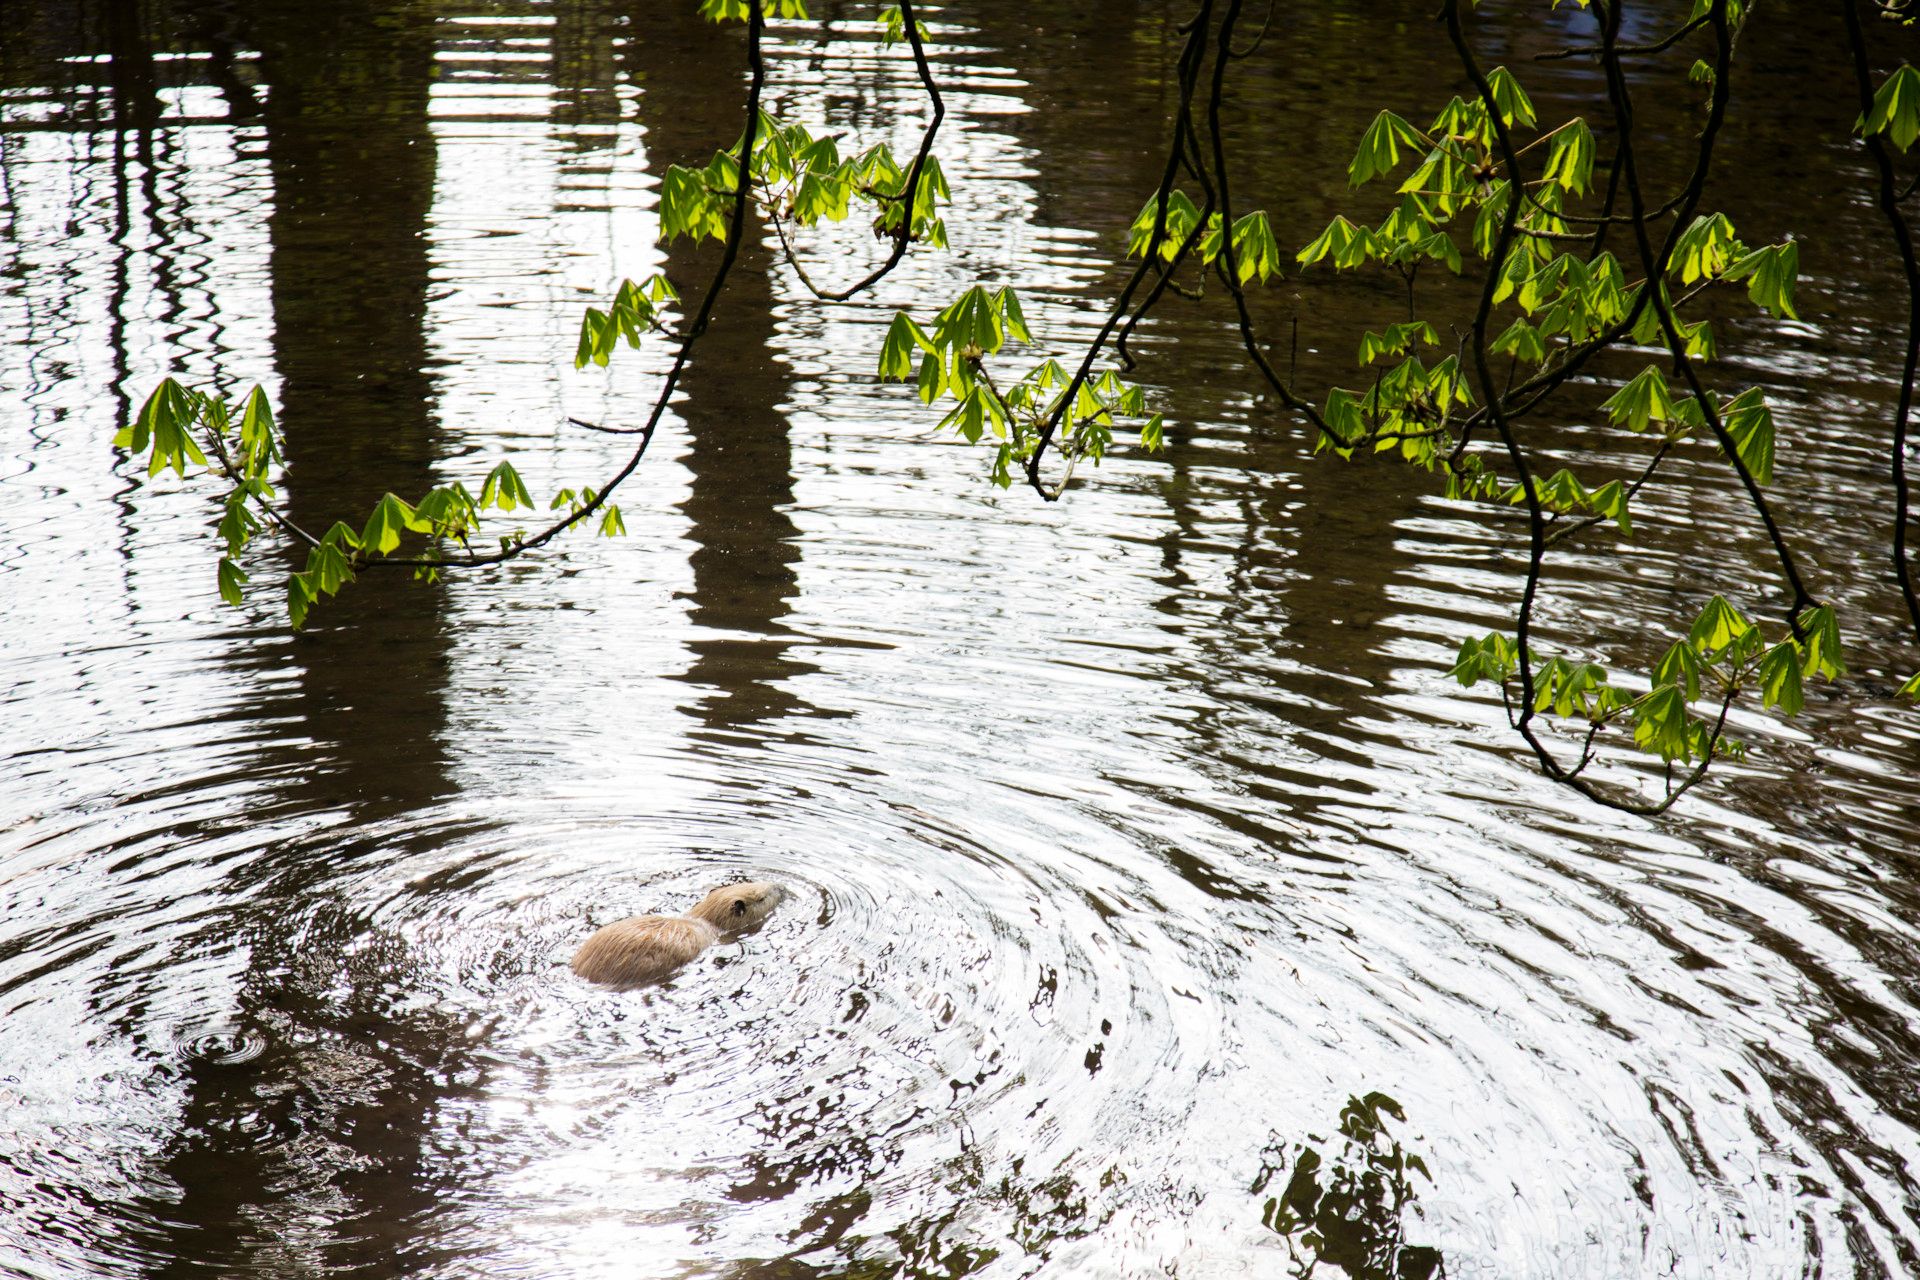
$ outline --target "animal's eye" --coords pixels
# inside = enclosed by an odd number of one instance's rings
[[[733,914],[737,916],[745,914],[747,910],[747,905],[744,899],[737,899],[733,906]]]

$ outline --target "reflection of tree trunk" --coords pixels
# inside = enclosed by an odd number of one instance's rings
[[[151,131],[160,114],[161,104],[158,97],[151,38],[139,0],[109,0],[104,15],[104,44],[110,60],[109,73],[114,105],[114,123],[117,133],[135,132],[139,139],[142,163],[152,164]]]
[[[788,423],[777,407],[789,390],[782,366],[770,358],[773,299],[757,220],[749,220],[742,251],[708,332],[700,341],[681,385],[686,397],[679,410],[690,439],[691,491],[682,507],[692,524],[694,586],[690,616],[697,626],[728,635],[694,640],[695,662],[684,678],[715,693],[699,702],[696,713],[712,727],[771,721],[804,707],[783,685],[812,668],[789,657],[784,619],[797,592],[797,529],[785,511],[794,499]],[[744,48],[739,30],[704,24],[691,6],[647,7],[632,18],[637,38],[627,47],[628,72],[643,91],[639,109],[647,126],[650,161],[660,172],[669,163],[702,164],[739,138],[743,124],[741,95],[716,90],[740,82]],[[669,272],[692,304],[718,257],[710,249],[678,253]]]
[[[551,118],[557,139],[580,151],[611,151],[617,140],[615,132],[622,108],[616,88],[619,55],[617,15],[603,3],[561,5],[556,8],[551,35],[553,105]]]
[[[245,946],[248,958],[233,998],[239,1023],[266,1038],[265,1053],[244,1065],[190,1064],[180,1134],[163,1167],[181,1198],[156,1216],[167,1225],[156,1276],[293,1272],[322,1265],[394,1275],[420,1262],[403,1254],[445,1197],[423,1149],[463,1067],[462,1031],[445,1012],[394,1009],[418,982],[404,948],[380,942],[365,919],[325,900],[354,856],[396,854],[390,845],[343,851],[335,841],[315,840],[263,851],[233,874],[223,897],[233,905],[206,930],[208,949]],[[265,141],[275,189],[270,221],[272,294],[287,457],[286,504],[302,526],[321,531],[338,517],[355,523],[387,489],[415,496],[429,486],[437,453],[425,332],[429,261],[426,232],[436,169],[426,110],[434,63],[431,27],[400,0],[338,0],[254,13],[243,38],[262,51]],[[297,706],[312,745],[296,747],[295,799],[313,811],[347,811],[362,825],[406,813],[446,792],[444,592],[378,573],[315,609],[312,633],[296,641]],[[278,597],[264,566],[256,588]]]
[[[129,138],[149,185],[153,174],[153,129],[159,113],[151,38],[135,0],[113,0],[105,12],[103,24],[113,102],[113,241],[116,246],[109,293],[107,338],[118,424],[132,420],[127,305],[131,289],[133,248],[131,233],[131,208]]]
[[[431,26],[395,0],[360,0],[261,18],[257,33],[271,90],[265,111],[275,195],[271,229],[276,358],[282,380],[282,423],[286,436],[288,505],[296,522],[318,533],[339,518],[357,526],[384,491],[416,498],[431,486],[438,452],[425,328],[429,268],[426,229],[435,178],[434,143],[426,122],[433,68]],[[401,808],[446,790],[443,753],[445,644],[442,589],[412,584],[404,574],[375,572],[314,610],[311,635],[303,639],[302,704],[312,735],[331,749],[332,781],[316,780],[329,801]]]

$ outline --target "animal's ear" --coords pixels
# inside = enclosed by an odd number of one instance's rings
[[[744,915],[747,911],[747,902],[743,899],[736,899],[734,902],[732,912],[735,916]]]

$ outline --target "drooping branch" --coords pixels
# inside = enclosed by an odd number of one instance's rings
[[[1532,468],[1504,409],[1503,390],[1490,363],[1487,331],[1500,279],[1500,267],[1513,247],[1521,200],[1509,197],[1501,216],[1501,223],[1488,256],[1489,267],[1471,325],[1469,346],[1486,420],[1492,425],[1517,479],[1526,506],[1528,529],[1528,567],[1514,624],[1522,704],[1515,724],[1550,776],[1564,780],[1570,777],[1530,726],[1536,697],[1531,645],[1532,612],[1542,579],[1546,537],[1546,514]],[[1522,183],[1520,161],[1493,91],[1465,35],[1457,0],[1447,0],[1442,13],[1450,42],[1480,97],[1506,167],[1508,181],[1516,191]]]
[[[1221,40],[1222,55],[1216,61],[1209,95],[1207,119],[1213,166],[1219,189],[1222,227],[1221,252],[1215,263],[1217,274],[1233,299],[1243,347],[1265,381],[1287,407],[1305,417],[1325,439],[1341,445],[1346,443],[1312,403],[1299,396],[1287,380],[1281,378],[1264,353],[1254,325],[1240,274],[1233,233],[1234,221],[1229,170],[1227,166],[1221,116],[1228,49],[1241,6],[1240,0],[1231,0],[1222,21]]]
[[[773,219],[785,256],[801,284],[818,300],[830,302],[848,301],[878,283],[899,265],[912,242],[913,216],[925,168],[946,113],[945,104],[929,63],[912,0],[898,0],[905,36],[909,42],[919,82],[932,111],[898,200],[902,203],[901,218],[892,235],[893,245],[886,259],[854,284],[838,290],[819,288],[802,266],[776,214]],[[743,151],[743,173],[751,154],[750,148]]]
[[[443,568],[473,568],[507,561],[545,544],[593,515],[637,469],[665,413],[697,343],[709,326],[715,305],[736,262],[745,230],[751,194],[751,179],[746,158],[751,156],[760,117],[760,104],[766,79],[763,51],[764,17],[760,3],[748,4],[747,59],[750,76],[739,178],[723,252],[690,324],[685,329],[677,351],[641,429],[636,447],[620,469],[584,504],[524,540],[517,540],[495,553],[438,560],[425,558],[374,560],[372,564]]]
[[[1893,567],[1916,638],[1920,640],[1920,604],[1907,551],[1911,512],[1911,496],[1907,465],[1907,450],[1917,371],[1920,366],[1920,266],[1917,262],[1912,227],[1900,205],[1892,157],[1882,133],[1864,129],[1873,112],[1874,98],[1864,38],[1856,0],[1845,0],[1844,12],[1860,106],[1865,143],[1877,171],[1877,203],[1890,228],[1901,262],[1908,295],[1907,333],[1901,384],[1893,426],[1891,468],[1895,497],[1892,555]]]
[[[1488,355],[1487,327],[1499,281],[1499,267],[1513,247],[1520,200],[1508,199],[1489,260],[1492,264],[1473,321],[1469,344],[1483,397],[1482,415],[1493,428],[1517,476],[1528,517],[1528,565],[1515,622],[1515,644],[1520,692],[1519,711],[1510,717],[1548,776],[1606,807],[1648,816],[1664,812],[1704,777],[1715,756],[1738,682],[1730,675],[1718,713],[1702,745],[1699,762],[1676,783],[1669,775],[1661,798],[1647,803],[1595,784],[1583,774],[1594,758],[1591,730],[1578,759],[1570,768],[1559,760],[1534,726],[1539,693],[1531,646],[1533,613],[1544,578],[1544,558],[1548,542],[1547,513],[1537,482],[1508,410],[1513,391],[1498,387]],[[1637,189],[1632,165],[1630,103],[1614,98],[1621,149],[1615,165],[1624,176],[1632,203],[1630,222],[1641,243],[1646,276],[1636,306],[1609,343],[1634,327],[1639,309],[1652,299],[1671,332],[1672,316],[1659,291],[1669,259],[1710,172],[1712,139],[1724,109],[1730,43],[1723,42],[1714,102],[1691,180],[1679,203],[1673,231],[1658,252],[1652,248],[1647,228],[1648,211]],[[1488,76],[1481,69],[1465,34],[1457,0],[1448,0],[1442,15],[1454,50],[1479,95],[1513,189],[1523,186],[1519,155]],[[1536,401],[1572,375],[1565,366],[1552,372],[1550,386],[1524,388]],[[1608,31],[1619,18],[1618,5],[1595,15]],[[1633,486],[1637,492],[1664,454],[1664,446]],[[1618,56],[1607,57],[1610,78],[1620,74]],[[1714,0],[1714,5],[1724,36],[1724,0]],[[1583,360],[1603,347],[1591,343]]]
[[[1209,39],[1214,0],[1201,0],[1199,10],[1180,29],[1186,38],[1178,64],[1179,103],[1162,176],[1155,192],[1156,218],[1140,265],[1132,274],[1098,334],[1088,346],[1064,393],[1040,426],[1034,446],[1024,465],[1029,485],[1047,501],[1058,499],[1061,487],[1047,484],[1040,475],[1043,459],[1080,388],[1087,382],[1094,364],[1119,325],[1131,313],[1134,294],[1138,291],[1167,237],[1168,204],[1183,157],[1187,124],[1193,95]]]
[[[1600,24],[1609,99],[1619,135],[1620,163],[1633,217],[1631,223],[1648,282],[1643,293],[1653,304],[1675,365],[1685,379],[1727,461],[1738,476],[1773,547],[1790,594],[1784,618],[1793,635],[1801,635],[1800,615],[1815,603],[1804,584],[1795,561],[1760,486],[1743,458],[1712,397],[1706,393],[1661,285],[1675,246],[1703,194],[1712,148],[1728,102],[1731,73],[1732,33],[1726,14],[1726,0],[1714,0],[1708,16],[1717,41],[1713,94],[1701,141],[1701,162],[1688,186],[1666,243],[1656,255],[1644,216],[1646,208],[1637,170],[1631,96],[1615,40],[1621,15],[1617,4],[1595,18]]]
[[[690,323],[678,336],[678,349],[641,427],[613,428],[581,423],[608,434],[635,434],[639,440],[621,467],[585,501],[528,536],[504,540],[499,551],[438,556],[355,556],[353,570],[400,568],[434,571],[476,569],[510,561],[544,545],[583,522],[607,505],[612,494],[637,470],[668,407],[700,337],[706,332],[718,299],[737,261],[751,198],[751,181],[747,164],[741,164],[723,252]],[[764,17],[759,3],[747,5],[747,63],[750,77],[742,155],[751,156],[760,117],[760,105],[766,80],[763,52]],[[320,548],[325,540],[296,525],[267,500],[256,497],[255,504],[279,527],[310,549]],[[232,474],[232,466],[217,433],[210,433],[223,465]]]

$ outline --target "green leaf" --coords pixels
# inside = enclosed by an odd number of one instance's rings
[[[1506,635],[1496,632],[1479,639],[1467,638],[1462,641],[1457,660],[1450,672],[1463,687],[1470,687],[1482,680],[1503,682],[1517,670],[1517,651],[1513,641]]]
[[[291,626],[296,630],[303,628],[316,594],[304,574],[296,573],[289,575],[287,582],[287,606]]]
[[[679,297],[676,289],[664,273],[655,273],[642,283],[641,287],[647,298],[656,305],[665,301],[678,301]]]
[[[1511,354],[1524,361],[1537,364],[1545,360],[1546,348],[1539,330],[1524,318],[1516,318],[1513,323],[1492,342],[1491,348],[1494,352]]]
[[[1775,426],[1772,412],[1758,388],[1749,388],[1723,405],[1721,411],[1724,424],[1735,443],[1738,455],[1757,483],[1764,485],[1772,480],[1775,452]]]
[[[388,555],[399,546],[403,533],[411,529],[425,532],[432,526],[419,519],[414,509],[401,499],[389,492],[377,503],[360,536],[360,543],[381,555]]]
[[[878,376],[882,379],[906,379],[913,376],[914,365],[913,360],[916,349],[930,353],[936,352],[933,342],[906,312],[897,312],[884,339],[879,361]]]
[[[1140,436],[1142,447],[1149,452],[1158,452],[1164,448],[1164,427],[1162,415],[1155,412],[1141,427]]]
[[[1703,655],[1724,650],[1752,630],[1751,624],[1723,597],[1717,594],[1712,597],[1699,615],[1689,633],[1689,643]]]
[[[188,464],[205,465],[206,459],[190,435],[200,415],[203,399],[188,391],[172,378],[165,378],[151,393],[134,423],[116,436],[116,442],[128,447],[135,455],[150,449],[148,476],[155,475],[170,466],[183,478]]]
[[[219,592],[224,601],[230,605],[239,606],[243,599],[242,585],[249,580],[247,576],[232,559],[222,558],[218,565],[218,584]]]
[[[1805,635],[1805,670],[1833,679],[1845,674],[1836,615],[1830,606],[1822,605],[1811,609],[1802,614],[1799,620]]]
[[[334,543],[324,542],[310,549],[306,569],[302,575],[318,595],[334,595],[345,584],[352,581],[354,576],[347,558]]]
[[[1495,104],[1504,120],[1509,126],[1532,127],[1537,119],[1532,103],[1513,75],[1502,65],[1488,72],[1487,79]]]
[[[1705,415],[1699,401],[1690,395],[1675,402],[1673,418],[1665,433],[1668,438],[1677,440],[1704,429],[1706,425]]]
[[[1600,406],[1616,423],[1625,422],[1634,432],[1644,432],[1652,421],[1666,422],[1674,417],[1675,407],[1664,377],[1656,366],[1649,365]]]
[[[1748,254],[1734,263],[1725,273],[1731,280],[1749,279],[1748,296],[1757,305],[1778,316],[1798,318],[1793,306],[1799,259],[1797,242],[1789,241],[1784,244],[1766,247]]]
[[[1896,696],[1909,699],[1920,699],[1920,672],[1909,678],[1896,690]]]
[[[1377,252],[1375,238],[1369,229],[1358,226],[1342,216],[1337,215],[1324,232],[1295,256],[1303,266],[1330,257],[1337,269],[1345,269],[1361,265]]]
[[[606,366],[611,343],[602,343],[603,332],[610,319],[597,308],[589,307],[583,316],[574,362],[576,369],[583,368],[590,362]]]
[[[1611,480],[1588,495],[1588,505],[1595,513],[1612,519],[1621,533],[1629,536],[1632,532],[1628,496],[1625,488],[1619,480]]]
[[[1233,226],[1231,241],[1239,282],[1243,284],[1253,277],[1263,282],[1280,271],[1280,250],[1266,211],[1253,211],[1236,220]]]
[[[321,541],[340,550],[345,554],[359,551],[364,544],[360,536],[343,522],[336,521],[322,537]]]
[[[414,509],[415,520],[426,526],[426,530],[436,535],[463,537],[477,520],[478,512],[473,498],[463,485],[457,482],[428,491]]]
[[[243,412],[240,435],[243,467],[251,474],[256,473],[281,460],[281,455],[277,439],[276,426],[271,406],[263,390],[257,385],[251,389]]]
[[[509,462],[501,461],[486,478],[477,504],[482,510],[492,505],[503,511],[512,511],[521,506],[531,509],[536,505],[519,475]]]
[[[931,405],[948,389],[949,383],[945,376],[945,363],[940,353],[934,352],[924,355],[920,362],[918,380],[918,394],[923,403]]]
[[[1032,337],[1027,327],[1022,309],[1016,293],[1011,287],[1003,287],[995,296],[995,305],[1003,321],[1007,335],[1017,342],[1032,343]]]
[[[1763,695],[1763,705],[1769,707],[1777,706],[1788,716],[1796,715],[1803,707],[1802,666],[1798,646],[1790,640],[1776,645],[1762,659],[1759,669]]]
[[[1717,356],[1717,345],[1710,322],[1704,319],[1690,324],[1681,324],[1677,327],[1686,344],[1686,352],[1689,357],[1712,361]]]
[[[1536,712],[1550,711],[1557,716],[1591,715],[1594,710],[1594,696],[1605,684],[1605,670],[1592,663],[1574,664],[1555,656],[1536,673],[1534,708]]]
[[[726,239],[727,221],[710,189],[705,172],[671,164],[662,180],[660,206],[660,236],[670,242],[683,234],[697,240],[704,236],[722,240]]]
[[[936,316],[933,328],[933,344],[939,348],[957,349],[962,356],[970,357],[997,352],[1003,344],[1005,331],[1002,309],[982,286],[975,285]]]
[[[1685,702],[1679,690],[1670,685],[1663,685],[1656,688],[1637,704],[1633,713],[1635,742],[1644,750],[1657,754],[1666,762],[1689,758],[1691,746]]]
[[[883,28],[881,44],[885,47],[904,42],[909,38],[901,6],[897,3],[883,6],[880,12],[880,19]],[[924,23],[916,19],[914,24],[916,33],[924,44],[928,39],[929,33]]]
[[[1364,333],[1359,349],[1358,364],[1366,365],[1383,356],[1400,354],[1416,341],[1431,345],[1438,342],[1437,334],[1432,325],[1424,321],[1413,321],[1388,326],[1384,332],[1377,334],[1370,331]]]
[[[1671,685],[1682,690],[1689,701],[1699,696],[1702,663],[1698,652],[1690,643],[1683,641],[1673,644],[1655,667],[1653,673],[1656,683]]]
[[[1490,258],[1496,247],[1499,233],[1511,195],[1511,186],[1505,179],[1490,185],[1475,217],[1472,239],[1476,252],[1483,258]]]
[[[1169,192],[1162,235],[1156,253],[1164,262],[1172,259],[1199,222],[1199,209],[1185,193],[1176,189]],[[1159,197],[1157,192],[1148,200],[1131,225],[1129,233],[1128,256],[1144,256],[1153,241],[1154,230],[1159,221]]]
[[[1470,104],[1456,94],[1434,119],[1428,130],[1435,138],[1446,137],[1486,141],[1488,136],[1486,110],[1478,97]]]
[[[261,525],[248,503],[248,492],[244,489],[235,489],[225,500],[223,516],[217,527],[218,535],[226,541],[228,557],[239,556]]]
[[[1366,427],[1357,398],[1352,392],[1336,387],[1329,390],[1322,416],[1327,427],[1342,444],[1353,444],[1365,435]]]
[[[1399,163],[1401,146],[1422,147],[1428,145],[1426,139],[1404,119],[1383,109],[1363,134],[1359,147],[1349,167],[1350,185],[1357,187],[1374,178],[1388,173]]]
[[[1697,216],[1677,241],[1669,265],[1671,269],[1678,272],[1683,283],[1690,284],[1699,279],[1713,277],[1722,273],[1741,249],[1732,224],[1722,213]]]
[[[1536,490],[1543,504],[1550,509],[1558,511],[1574,511],[1588,506],[1588,494],[1584,486],[1570,470],[1561,469],[1536,486]]]
[[[1595,138],[1584,119],[1577,118],[1554,134],[1544,175],[1545,180],[1577,194],[1584,194],[1589,186],[1595,157]]]
[[[1417,251],[1430,259],[1444,263],[1454,275],[1461,274],[1463,264],[1462,256],[1457,245],[1449,234],[1443,232],[1437,232],[1419,241],[1415,247]]]
[[[1871,109],[1863,123],[1857,119],[1855,128],[1868,135],[1886,131],[1899,150],[1906,151],[1920,134],[1920,74],[1912,65],[1904,64],[1888,76],[1876,92]]]
[[[600,537],[625,536],[627,531],[618,505],[609,504],[604,509],[598,532]]]

